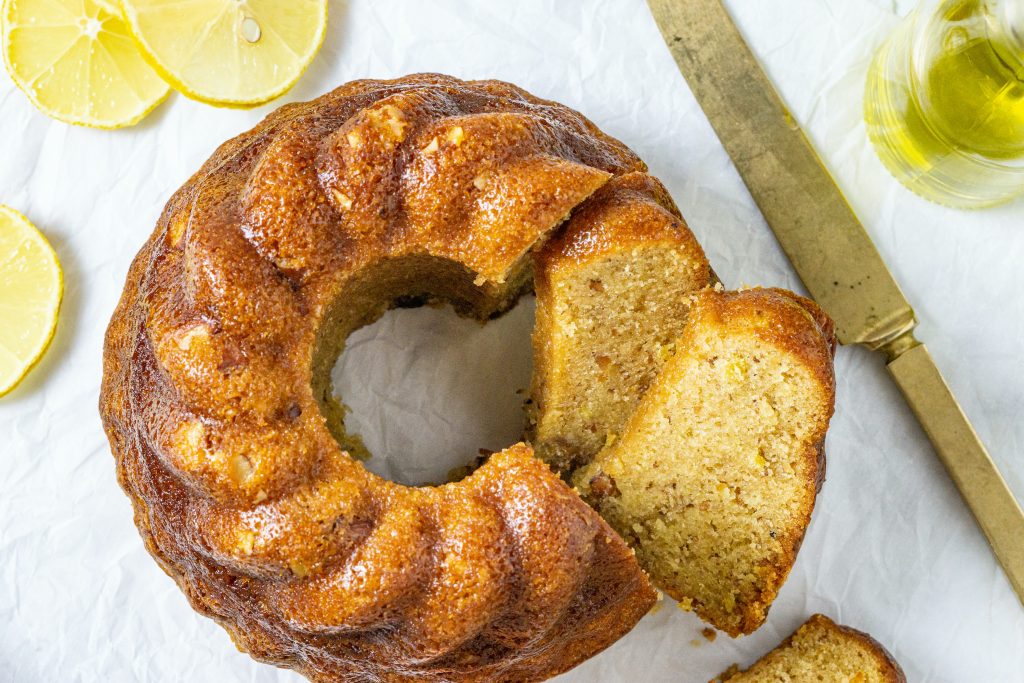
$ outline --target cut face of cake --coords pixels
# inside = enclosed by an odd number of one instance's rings
[[[530,408],[532,442],[537,454],[561,473],[590,461],[619,431],[670,354],[686,320],[691,294],[714,282],[714,276],[702,250],[661,183],[645,173],[636,172],[613,178],[573,212],[568,224],[535,256],[535,286],[537,297],[537,319],[533,339],[534,349],[533,402]]]
[[[674,356],[668,360],[616,440],[572,476],[575,487],[635,549],[641,565],[664,592],[731,636],[754,631],[764,620],[769,606],[792,567],[824,475],[823,441],[834,404],[832,357],[835,342],[831,321],[810,301],[781,290],[754,289],[728,293],[708,289],[696,295]]]
[[[745,671],[730,670],[721,675],[711,683],[818,683],[905,683],[906,679],[899,666],[881,645],[865,633],[839,625],[823,615],[816,614],[778,647],[767,654]]]

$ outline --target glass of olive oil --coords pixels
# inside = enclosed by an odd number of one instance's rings
[[[923,197],[956,208],[978,208],[1006,202],[1024,194],[1024,0],[925,0],[903,23],[875,55],[867,80],[864,103],[868,134],[882,162],[905,186]]]

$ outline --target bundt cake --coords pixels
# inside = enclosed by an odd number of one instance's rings
[[[781,290],[751,289],[728,294],[711,288],[697,294],[676,349],[623,428],[619,437],[572,477],[582,494],[636,550],[641,565],[663,591],[720,629],[734,636],[756,630],[795,561],[824,474],[823,439],[835,403],[831,356],[836,345],[831,322],[813,302]]]
[[[865,633],[839,625],[821,614],[815,614],[784,642],[745,671],[739,671],[736,667],[720,675],[713,683],[831,683],[906,683],[905,675],[890,654],[876,641]]]
[[[130,270],[106,337],[100,412],[145,545],[200,612],[217,620],[255,658],[298,670],[313,681],[541,681],[575,666],[628,632],[656,601],[649,576],[730,634],[756,627],[793,560],[822,474],[821,443],[832,402],[830,325],[817,308],[792,294],[764,290],[725,295],[666,191],[632,152],[579,114],[504,83],[424,74],[394,80],[351,82],[312,102],[288,105],[221,147],[171,199]],[[358,461],[358,436],[344,432],[344,406],[334,396],[329,374],[349,334],[395,306],[434,301],[450,303],[458,313],[485,321],[508,310],[535,282],[538,298],[531,438],[541,458],[523,443],[493,455],[459,482],[412,488],[376,477]]]
[[[700,247],[664,187],[651,176],[638,172],[614,177],[574,211],[566,226],[535,255],[536,323],[533,337],[534,363],[530,413],[530,440],[538,455],[562,473],[591,460],[622,427],[668,356],[685,323],[691,293],[711,285],[715,277]]]
[[[439,75],[420,75],[396,80],[352,82],[312,102],[283,106],[253,130],[228,142],[174,195],[132,267],[106,337],[101,410],[123,486],[135,505],[136,521],[149,549],[202,613],[217,619],[253,657],[298,670],[314,681],[531,681],[547,679],[598,652],[631,628],[652,605],[656,595],[624,541],[554,473],[521,444],[499,453],[463,481],[436,487],[407,487],[376,477],[339,448],[344,432],[328,374],[349,332],[372,321],[397,302],[426,297],[451,302],[459,312],[484,320],[509,308],[530,283],[531,253],[577,206],[614,176],[646,168],[634,154],[575,112],[500,82],[465,82]]]

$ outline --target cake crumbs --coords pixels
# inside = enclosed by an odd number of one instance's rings
[[[663,608],[665,596],[663,592],[655,588],[656,596],[656,600],[654,604],[648,612],[649,615],[653,615],[658,613]]]

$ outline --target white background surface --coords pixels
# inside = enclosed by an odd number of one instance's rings
[[[0,401],[0,681],[153,681],[283,682],[300,680],[238,654],[221,628],[193,614],[182,595],[147,555],[132,525],[129,503],[118,488],[96,409],[103,331],[119,295],[128,263],[153,226],[165,200],[223,140],[247,129],[283,101],[307,99],[349,79],[436,70],[467,78],[499,77],[576,108],[634,148],[668,186],[726,283],[800,286],[677,71],[642,0],[492,2],[357,0],[333,4],[327,42],[307,75],[281,102],[253,111],[218,110],[175,96],[140,126],[118,133],[67,127],[38,114],[5,77],[0,77],[0,200],[26,213],[51,239],[66,269],[67,291],[57,337],[45,361],[15,393]],[[703,640],[699,620],[667,604],[614,646],[561,681],[705,681],[734,661],[748,664],[817,610],[873,634],[893,651],[913,682],[1024,681],[1024,612],[879,361],[859,349],[841,349],[837,357],[838,407],[828,442],[828,477],[796,567],[763,628],[750,638]],[[860,115],[861,89],[871,53],[912,3],[875,0],[732,0],[729,4],[742,29],[831,168],[917,310],[925,339],[1019,498],[1024,495],[1024,203],[978,213],[957,212],[926,203],[905,191],[887,175],[869,147]],[[396,313],[357,335],[335,372],[336,383],[356,410],[353,420],[378,454],[414,450],[404,463],[448,451],[461,456],[513,442],[521,425],[515,389],[528,383],[529,302],[487,329],[429,309]]]

